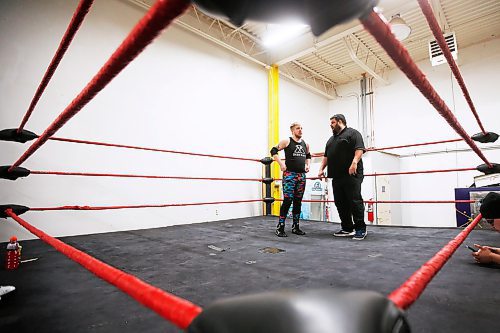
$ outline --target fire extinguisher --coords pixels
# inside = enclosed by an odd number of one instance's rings
[[[373,202],[368,202],[367,207],[367,213],[368,221],[372,223],[374,222],[374,217]],[[370,200],[372,200],[371,198]]]
[[[12,236],[10,239],[9,243],[7,244],[7,248],[5,264],[5,268],[8,270],[13,270],[18,268],[21,260],[21,252],[22,246],[18,243],[17,238],[18,237]]]

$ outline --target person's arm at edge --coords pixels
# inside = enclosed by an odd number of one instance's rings
[[[475,247],[479,249],[479,251],[475,252],[472,253],[472,255],[476,260],[479,263],[487,264],[491,263],[500,264],[500,249],[487,246],[482,246],[478,244],[474,244]]]

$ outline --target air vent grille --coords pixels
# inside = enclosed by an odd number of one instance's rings
[[[446,63],[446,59],[438,44],[436,40],[429,41],[429,53],[432,66],[436,66],[441,64]],[[455,33],[453,32],[444,35],[445,40],[449,48],[454,59],[456,60],[458,55],[457,51],[457,47]]]

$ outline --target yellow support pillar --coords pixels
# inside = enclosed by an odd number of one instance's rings
[[[269,71],[268,80],[268,85],[269,121],[268,119],[269,127],[269,144],[268,151],[279,142],[279,70],[277,65],[272,65]],[[271,163],[271,177],[274,179],[280,178],[281,174],[279,166],[276,162]],[[273,182],[271,186],[271,194],[273,198],[277,199],[281,198],[280,190],[280,186]],[[274,202],[271,207],[271,214],[279,217],[280,202]]]

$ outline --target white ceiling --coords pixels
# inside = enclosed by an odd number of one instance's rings
[[[314,37],[309,31],[279,47],[272,50],[266,49],[262,43],[262,37],[266,30],[267,24],[248,22],[241,27],[236,27],[227,21],[208,16],[193,6],[185,14],[176,20],[175,24],[217,44],[249,60],[266,67],[274,64],[279,66],[280,74],[312,91],[332,99],[336,97],[335,86],[361,79],[362,75],[374,76],[377,80],[386,81],[388,71],[396,66],[385,52],[363,27],[357,19],[334,27],[318,37]],[[500,0],[429,0],[443,33],[454,32],[456,36],[459,54],[461,48],[500,37]],[[378,7],[384,16],[389,20],[392,15],[399,14],[412,29],[411,35],[403,43],[415,61],[429,59],[428,42],[434,38],[425,18],[416,0],[380,0]],[[154,0],[127,0],[146,9],[150,7]]]

